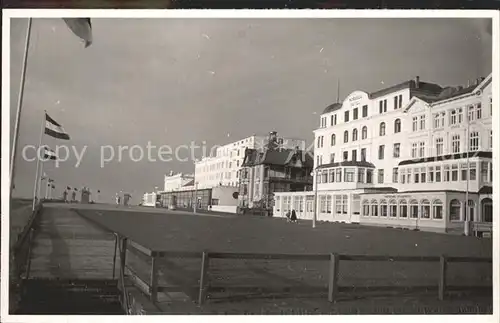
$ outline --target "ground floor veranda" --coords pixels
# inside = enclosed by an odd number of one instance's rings
[[[397,192],[392,191],[380,192],[372,192],[359,189],[357,190],[327,191],[318,191],[316,204],[318,221],[357,223],[368,225],[406,228],[441,232],[464,231],[464,222],[467,216],[466,201],[466,193],[458,191],[431,191]],[[313,220],[315,195],[311,190],[307,192],[283,192],[275,193],[275,203],[272,216],[285,217],[288,211],[296,210],[297,218]],[[492,194],[468,193],[468,215],[471,222],[493,222]]]

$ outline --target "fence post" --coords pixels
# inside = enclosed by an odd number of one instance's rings
[[[441,254],[440,259],[440,268],[439,287],[439,300],[443,300],[444,299],[446,284],[446,277],[447,263],[446,256]]]
[[[152,262],[150,278],[150,298],[153,303],[156,303],[158,299],[157,295],[158,289],[158,265],[157,258],[158,257],[154,256],[152,258]]]
[[[329,283],[328,298],[329,302],[334,302],[338,292],[338,286],[339,266],[340,258],[338,254],[334,253],[332,253],[331,255],[330,253]]]
[[[121,242],[120,259],[120,271],[124,270],[123,271],[123,275],[125,275],[126,258],[127,242],[127,238],[122,238]]]
[[[208,276],[207,275],[209,267],[209,254],[207,251],[203,251],[202,257],[201,268],[200,283],[199,288],[199,292],[198,305],[202,305],[206,297],[207,287],[208,283],[207,280]]]

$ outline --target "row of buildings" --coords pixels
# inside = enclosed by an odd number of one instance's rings
[[[165,177],[164,191],[154,194],[155,203],[165,207],[180,207],[208,209],[229,212],[244,212],[256,210],[278,216],[285,216],[288,211],[295,210],[299,218],[312,219],[315,215],[318,220],[413,228],[437,231],[464,231],[464,222],[492,222],[492,149],[493,145],[491,75],[477,79],[463,87],[446,87],[422,81],[418,77],[374,92],[354,91],[341,102],[330,105],[321,114],[318,128],[313,131],[315,139],[313,149],[308,149],[304,140],[279,137],[275,131],[266,136],[252,136],[218,148],[215,155],[196,162],[194,174],[171,174]]]

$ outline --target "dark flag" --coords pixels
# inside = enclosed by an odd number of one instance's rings
[[[70,138],[68,134],[60,124],[58,123],[47,114],[46,113],[45,134],[58,139],[69,140]]]
[[[77,36],[83,40],[85,44],[85,49],[92,44],[92,33],[91,18],[63,18],[63,19],[72,32]]]
[[[57,160],[57,156],[55,152],[49,148],[47,147],[45,147],[45,151],[44,158],[46,160]]]

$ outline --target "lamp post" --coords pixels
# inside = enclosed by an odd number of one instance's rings
[[[193,213],[195,213],[196,215],[197,203],[197,192],[198,182],[195,182],[194,200],[193,207]]]
[[[470,175],[469,164],[469,152],[470,148],[469,127],[469,112],[468,110],[463,112],[466,114],[466,122],[467,120],[466,129],[466,137],[465,135],[466,143],[466,157],[467,169],[466,180],[465,203],[465,211],[464,232],[465,236],[469,236],[470,234],[470,216],[469,214],[470,210],[468,201],[469,199],[469,179]]]

